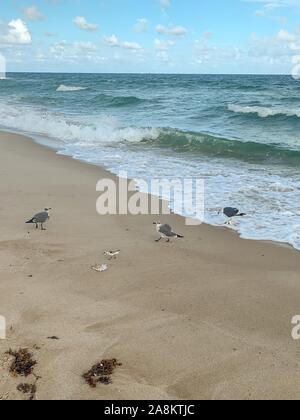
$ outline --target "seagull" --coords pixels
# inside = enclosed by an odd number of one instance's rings
[[[159,222],[155,222],[152,224],[156,225],[156,229],[158,233],[159,235],[160,233],[160,238],[155,241],[158,242],[163,238],[167,239],[167,242],[170,242],[170,238],[184,238],[184,236],[180,235],[175,233],[170,225],[166,224],[164,225]]]
[[[50,219],[50,211],[53,209],[49,208],[45,208],[44,212],[39,213],[35,215],[32,219],[25,223],[28,224],[34,224],[36,225],[36,229],[38,229],[38,224],[42,225],[41,226],[41,230],[46,230],[43,225]]]
[[[230,220],[227,221],[226,224],[231,224],[232,222],[232,218],[237,217],[243,217],[247,215],[245,213],[241,213],[239,209],[230,207],[225,207],[227,208],[221,209],[219,210],[219,214],[222,213],[230,219]]]

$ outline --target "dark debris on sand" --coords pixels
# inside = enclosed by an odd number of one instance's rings
[[[36,399],[36,395],[37,389],[36,384],[19,384],[17,388],[18,391],[24,394],[29,394],[29,400],[31,400],[31,401]]]
[[[9,355],[13,357],[14,357],[14,359],[10,367],[10,372],[15,376],[22,376],[27,377],[33,373],[34,367],[37,363],[36,361],[32,359],[32,355],[33,354],[29,353],[28,349],[19,349],[21,350],[15,352],[10,349],[7,353]]]
[[[114,372],[117,367],[121,366],[123,365],[116,360],[118,359],[112,359],[110,360],[103,360],[99,363],[94,365],[88,372],[83,375],[83,377],[88,385],[92,388],[96,388],[97,384],[100,383],[106,385],[112,384],[111,376]]]
[[[21,349],[17,351],[10,350],[5,353],[14,358],[9,369],[12,374],[16,377],[21,376],[27,377],[31,375],[35,376],[35,384],[30,384],[22,383],[17,386],[17,390],[25,395],[28,395],[28,400],[36,400],[37,387],[37,383],[41,377],[37,376],[34,372],[34,368],[38,363],[33,359],[33,355],[26,349]],[[39,350],[40,349],[36,344],[33,349]]]

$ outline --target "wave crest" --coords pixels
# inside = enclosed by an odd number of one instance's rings
[[[259,117],[264,118],[279,116],[292,117],[299,117],[300,119],[300,109],[298,110],[290,110],[292,111],[282,108],[274,108],[255,106],[250,106],[232,105],[228,105],[228,110],[234,113],[241,114],[257,114]]]
[[[246,142],[217,137],[205,134],[180,131],[181,130],[164,129],[160,131],[159,136],[153,139],[143,139],[142,143],[151,147],[170,148],[181,153],[190,153],[219,158],[228,158],[235,159],[251,163],[262,164],[266,163],[277,164],[282,164],[300,166],[300,151],[290,149],[274,145],[254,142]]]
[[[4,127],[10,128],[61,140],[66,143],[71,144],[79,144],[82,146],[95,146],[105,144],[123,142],[139,142],[146,138],[149,140],[153,140],[159,136],[159,130],[152,128],[123,127],[116,118],[107,116],[95,117],[92,121],[79,118],[67,118],[60,114],[35,110],[29,107],[17,107],[0,104],[0,124]]]
[[[86,90],[86,88],[85,87],[69,86],[64,85],[60,85],[56,90],[58,92],[72,92]]]

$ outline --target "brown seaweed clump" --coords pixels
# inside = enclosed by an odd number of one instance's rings
[[[24,394],[29,394],[29,400],[35,400],[36,396],[37,389],[36,384],[19,384],[17,388],[18,391]]]
[[[13,357],[14,357],[14,359],[10,367],[10,371],[13,375],[18,376],[22,376],[27,377],[33,373],[34,367],[37,363],[36,361],[32,359],[32,355],[33,354],[29,353],[28,349],[20,349],[19,351],[15,352],[10,349],[7,353],[9,355]]]
[[[114,372],[117,367],[121,366],[123,365],[116,360],[118,359],[112,359],[110,360],[103,360],[99,363],[94,365],[88,372],[83,375],[83,377],[88,385],[92,388],[96,388],[97,384],[100,383],[106,385],[112,384],[111,376]]]

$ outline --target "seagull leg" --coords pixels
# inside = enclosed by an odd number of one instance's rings
[[[38,224],[36,224],[36,229],[38,229]]]
[[[160,238],[155,241],[156,242],[160,242],[162,238],[161,236]]]
[[[41,224],[41,229],[42,231],[46,231],[46,230],[43,226],[43,224]]]

